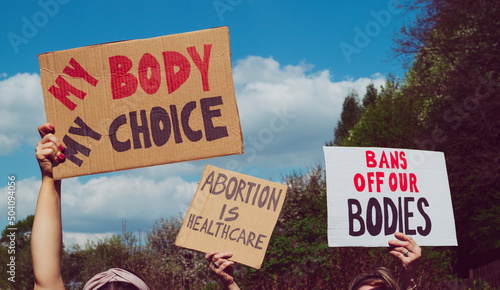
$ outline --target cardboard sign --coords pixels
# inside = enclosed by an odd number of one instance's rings
[[[228,27],[211,29],[148,39],[117,42],[47,53],[39,55],[40,70],[47,120],[56,127],[56,135],[65,145],[66,162],[54,168],[55,179],[177,162],[243,153],[242,136],[232,77]]]
[[[269,241],[283,205],[287,191],[288,186],[207,165],[175,243],[178,246],[200,251],[205,253],[215,249],[221,252],[229,251],[233,253],[231,260],[257,269],[261,267]]]
[[[371,247],[387,247],[389,239],[394,239],[394,232],[402,232],[413,237],[420,246],[457,246],[454,217],[445,162],[444,153],[416,150],[381,148],[324,147],[327,183],[328,241],[330,247],[362,246]]]

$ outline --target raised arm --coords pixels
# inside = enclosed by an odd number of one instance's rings
[[[223,284],[225,289],[234,290],[238,290],[240,289],[235,280],[233,274],[233,268],[234,262],[226,259],[232,258],[232,253],[227,252],[225,253],[220,253],[215,250],[214,251],[208,252],[205,257],[209,263],[209,267],[219,278]]]
[[[31,243],[31,250],[35,283],[34,289],[65,289],[61,273],[62,241],[61,202],[60,196],[61,184],[61,180],[54,180],[52,172],[53,163],[64,161],[63,147],[54,135],[54,127],[49,124],[44,124],[37,128],[42,138],[36,148],[36,156],[41,170],[42,180],[37,202],[35,216],[32,230]]]
[[[389,244],[392,248],[390,253],[400,259],[403,265],[403,269],[401,275],[402,281],[401,283],[402,289],[417,289],[417,280],[416,269],[418,265],[418,261],[421,256],[421,249],[411,236],[406,235],[398,232],[399,233],[395,233],[396,240],[390,240]]]

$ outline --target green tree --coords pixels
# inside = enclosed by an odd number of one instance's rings
[[[350,136],[344,141],[343,145],[348,146],[373,147],[387,147],[406,148],[414,146],[413,144],[414,132],[419,130],[418,123],[419,107],[418,102],[413,101],[402,94],[400,80],[392,75],[390,75],[378,96],[377,101],[371,105],[365,110],[358,123],[352,128]]]
[[[6,271],[2,271],[0,274],[0,289],[28,289],[33,287],[34,283],[32,271],[31,254],[31,230],[34,218],[34,215],[28,215],[25,219],[17,221],[13,226],[9,225],[3,230],[2,234],[0,250],[0,264],[5,265],[11,263],[12,256],[14,258],[15,268],[15,282],[8,281],[10,274]],[[12,241],[8,235],[13,232],[15,232],[15,237]],[[15,228],[15,231],[9,230],[7,228]],[[10,242],[16,243],[13,246]]]
[[[25,219],[17,221],[14,225],[7,225],[3,231],[2,232],[0,242],[4,243],[8,242],[9,238],[6,236],[13,231],[8,228],[13,228],[17,229],[15,230],[17,238],[16,242],[19,244],[23,245],[24,244],[28,241],[31,234],[31,231],[34,219],[34,215],[28,215]]]
[[[357,93],[354,89],[348,93],[343,103],[343,106],[340,118],[334,131],[334,139],[332,145],[341,145],[344,139],[345,139],[349,136],[349,132],[359,120],[362,111],[361,107],[359,103],[359,98]]]
[[[414,146],[420,149],[444,151],[446,157],[458,236],[458,261],[457,270],[465,276],[469,269],[488,263],[500,256],[500,246],[497,241],[500,234],[500,220],[491,218],[491,213],[498,213],[500,205],[492,201],[498,200],[498,193],[500,189],[500,166],[497,160],[500,141],[500,97],[500,44],[500,1],[474,0],[417,0],[404,2],[406,9],[420,11],[414,24],[404,28],[396,38],[395,57],[402,57],[411,67],[404,92],[410,98],[422,100],[425,105],[425,112],[421,117],[422,131],[415,135]]]
[[[212,277],[203,253],[175,246],[175,241],[178,233],[182,225],[182,217],[172,217],[168,220],[162,219],[156,222],[152,230],[148,234],[146,251],[149,258],[148,274],[150,286],[154,289],[193,289],[205,287],[213,287],[217,284],[218,278]]]
[[[365,95],[364,96],[362,102],[363,110],[365,110],[374,104],[377,100],[378,92],[373,83],[373,82],[367,86]]]

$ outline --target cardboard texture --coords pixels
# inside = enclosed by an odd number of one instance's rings
[[[231,260],[257,269],[261,267],[270,239],[284,202],[288,186],[207,165],[175,243],[178,246],[200,251],[204,253],[214,250],[221,252],[229,251],[233,253]]]
[[[393,239],[396,231],[412,236],[420,246],[456,246],[457,242],[453,210],[444,155],[442,152],[388,148],[350,147],[324,147],[327,189],[328,233],[328,243],[330,247],[347,247],[351,246],[374,247],[387,247],[388,240]]]
[[[200,159],[243,153],[243,142],[232,77],[228,27],[222,27],[205,30],[153,38],[110,43],[48,53],[39,55],[40,71],[47,120],[55,126],[58,139],[64,142],[66,161],[54,168],[54,176],[58,179],[83,175]]]

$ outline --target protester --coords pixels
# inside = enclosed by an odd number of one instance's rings
[[[42,181],[38,197],[31,238],[31,251],[32,257],[35,289],[65,289],[61,273],[62,243],[61,198],[61,181],[53,179],[53,165],[65,161],[64,148],[54,135],[55,129],[52,125],[46,123],[38,127],[41,139],[36,148],[36,155],[42,175]],[[129,271],[118,268],[114,268],[96,275],[86,283],[83,290],[150,290],[145,282]]]
[[[354,278],[349,287],[349,290],[367,290],[371,289],[384,290],[417,289],[416,270],[418,260],[421,256],[421,249],[413,239],[412,237],[399,232],[395,234],[396,239],[389,241],[390,251],[389,253],[401,260],[402,264],[401,282],[402,288],[400,288],[391,273],[387,268],[381,267],[369,272],[363,273]],[[209,263],[209,267],[220,279],[225,289],[240,289],[235,280],[233,274],[233,268],[234,262],[227,260],[233,256],[231,252],[221,253],[215,250],[206,254],[205,258]]]

